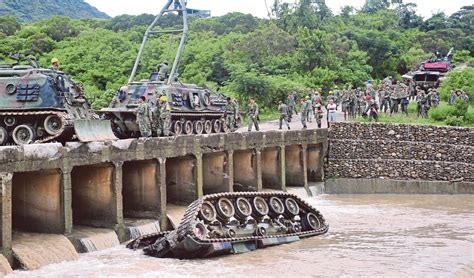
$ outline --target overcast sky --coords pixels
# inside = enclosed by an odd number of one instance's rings
[[[265,0],[188,0],[188,8],[194,8],[198,9],[211,10],[213,16],[219,16],[231,12],[236,12],[249,13],[262,18],[267,16],[265,4]],[[158,14],[166,0],[85,0],[85,1],[111,16],[115,16],[123,14],[137,15],[143,13]],[[472,0],[406,0],[403,2],[412,2],[418,4],[418,13],[424,17],[430,17],[434,12],[443,11],[449,15],[457,11],[460,7],[473,4]],[[366,0],[326,0],[326,4],[331,8],[334,13],[339,13],[341,7],[345,5],[351,5],[360,8]],[[267,0],[270,6],[274,0]],[[295,2],[295,0],[283,0],[286,2]]]

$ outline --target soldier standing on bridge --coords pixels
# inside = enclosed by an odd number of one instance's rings
[[[310,109],[312,109],[312,103],[309,96],[306,96],[306,98],[301,100],[301,122],[303,126],[303,130],[307,128],[306,122],[309,112]]]
[[[259,109],[257,103],[256,103],[254,98],[250,98],[250,102],[247,109],[247,114],[249,121],[248,129],[249,133],[252,129],[252,126],[255,125],[256,132],[257,131],[259,131],[258,119]]]
[[[227,97],[227,104],[225,108],[225,121],[227,128],[230,132],[234,132],[235,130],[235,118],[236,108],[234,103],[230,97]]]
[[[318,128],[320,128],[322,127],[323,109],[322,111],[321,99],[316,99],[316,102],[314,106],[314,112],[316,121]]]
[[[170,135],[171,121],[171,108],[168,103],[167,101],[167,97],[165,96],[161,96],[159,100],[159,108],[158,106],[159,112],[160,121],[159,130],[156,132],[160,135],[161,134],[166,137]]]
[[[279,101],[279,103],[278,110],[280,114],[279,123],[279,128],[281,131],[283,122],[287,125],[288,130],[290,130],[290,126],[287,120],[288,118],[288,113],[289,113],[287,105],[281,101]]]
[[[139,100],[138,101],[138,107],[136,112],[137,114],[137,122],[139,126],[141,137],[150,137],[151,135],[150,119],[151,117],[150,108],[149,104],[144,101],[146,100],[145,96],[140,96]]]
[[[292,92],[291,91],[288,95],[287,99],[288,109],[288,120],[291,121],[293,113],[293,112],[297,113],[296,111],[296,107],[295,94]]]

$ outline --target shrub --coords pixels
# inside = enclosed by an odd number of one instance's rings
[[[463,116],[459,117],[455,116],[448,116],[445,121],[447,125],[452,126],[462,126],[464,121],[464,117]]]
[[[454,115],[455,111],[455,106],[450,106],[445,103],[446,102],[441,102],[439,106],[435,108],[433,108],[429,110],[429,116],[432,120],[437,121],[444,121],[449,116]]]

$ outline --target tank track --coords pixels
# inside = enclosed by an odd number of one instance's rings
[[[204,196],[189,205],[178,228],[174,231],[142,237],[129,244],[130,248],[134,249],[145,246],[144,251],[147,255],[158,257],[192,258],[199,257],[208,257],[222,254],[237,253],[255,250],[256,248],[296,241],[302,238],[324,234],[328,231],[329,227],[321,213],[303,200],[291,194],[283,192],[237,192],[233,193],[221,193]],[[255,205],[257,198],[264,201],[267,205],[266,213],[259,213],[263,211]],[[238,202],[251,204],[250,212],[243,213],[238,207]],[[210,205],[214,205],[215,211],[215,217],[211,217],[214,213],[208,214]],[[223,216],[226,205],[230,212],[227,216]],[[290,211],[287,201],[290,199],[293,207]],[[231,202],[234,207],[233,212],[227,201]],[[294,203],[298,209],[294,211]],[[313,221],[311,225],[308,221]]]
[[[41,136],[34,141],[34,143],[45,143],[50,142],[63,136],[65,132],[68,132],[73,129],[73,122],[69,115],[65,112],[55,111],[51,110],[49,111],[39,111],[17,112],[0,112],[0,118],[4,118],[8,116],[13,116],[18,118],[23,117],[46,117],[52,115],[56,115],[60,119],[62,124],[61,129],[57,131],[56,135],[50,135],[45,131],[43,131],[46,136]],[[42,122],[40,126],[44,126]],[[10,128],[14,129],[15,127]],[[17,126],[19,125],[14,125]]]

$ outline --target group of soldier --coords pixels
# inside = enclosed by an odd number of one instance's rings
[[[166,96],[161,96],[158,100],[156,104],[151,103],[146,101],[145,96],[140,96],[138,102],[138,106],[136,111],[137,115],[137,121],[140,131],[141,137],[150,137],[154,134],[157,136],[170,136],[171,120],[171,108],[168,103]]]
[[[448,105],[453,105],[459,100],[460,100],[466,103],[469,103],[469,97],[467,94],[467,93],[460,89],[456,90],[450,90],[450,94],[448,98]]]

